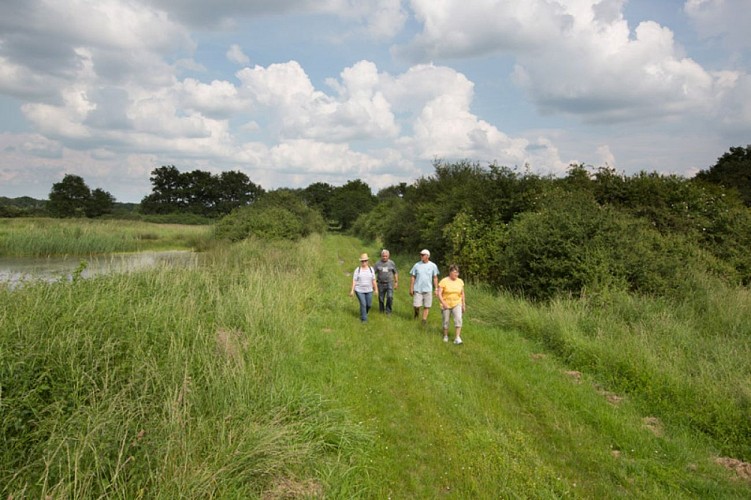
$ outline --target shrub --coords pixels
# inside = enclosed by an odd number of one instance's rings
[[[591,196],[584,196],[581,192],[573,193],[557,192],[547,197],[541,210],[522,214],[509,225],[507,235],[499,250],[500,285],[535,299],[546,299],[557,295],[578,294],[583,292],[610,289],[650,294],[670,294],[679,293],[690,288],[689,268],[708,270],[714,263],[711,258],[701,253],[696,245],[677,235],[662,235],[647,222],[612,208],[599,206]]]
[[[488,283],[499,283],[501,275],[498,255],[506,235],[507,225],[502,222],[490,223],[483,222],[465,212],[460,212],[444,230],[444,236],[449,248],[446,260],[459,265],[465,278]]]
[[[301,220],[288,210],[278,207],[241,207],[222,219],[215,225],[215,238],[220,239],[227,239],[231,241],[241,241],[251,236],[255,236],[264,239],[281,239],[296,240],[303,236],[303,225]]]
[[[324,233],[326,225],[320,212],[310,208],[293,192],[286,188],[266,193],[252,205],[238,208],[220,220],[215,227],[215,238],[236,241],[240,241],[252,236],[264,239],[278,239],[295,240],[313,233]]]

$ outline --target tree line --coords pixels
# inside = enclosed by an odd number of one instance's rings
[[[412,252],[427,246],[439,262],[460,264],[465,278],[486,283],[535,299],[619,291],[661,295],[689,293],[700,280],[719,279],[743,285],[751,283],[751,154],[750,147],[732,149],[718,160],[716,165],[692,178],[643,172],[629,176],[607,167],[600,168],[572,165],[565,177],[542,176],[494,165],[485,168],[473,162],[436,163],[434,173],[408,186],[403,185],[378,192],[379,205],[356,221],[352,228],[359,237],[379,241],[396,252]]]
[[[751,281],[751,146],[730,148],[713,166],[692,178],[643,172],[628,176],[609,167],[593,168],[582,164],[572,165],[564,177],[542,176],[498,165],[484,167],[475,162],[434,162],[434,172],[410,184],[400,183],[380,190],[376,196],[362,180],[352,180],[339,187],[318,181],[302,189],[283,188],[267,191],[240,172],[181,172],[174,166],[161,166],[151,172],[152,191],[136,207],[143,216],[195,216],[214,223],[216,237],[236,241],[250,236],[293,239],[328,230],[346,231],[401,253],[428,246],[438,263],[459,263],[466,279],[480,281],[537,299],[610,290],[657,294],[680,293],[698,279],[715,278],[746,285]],[[81,177],[67,174],[60,183],[54,183],[44,210],[57,217],[97,217],[111,213],[115,198],[101,189],[89,189]],[[38,211],[40,206],[28,202],[29,211]]]
[[[348,231],[359,215],[372,209],[378,203],[369,185],[358,179],[349,181],[341,186],[333,186],[327,183],[317,182],[303,189],[292,189],[284,188],[268,192],[240,171],[227,171],[216,174],[199,170],[180,172],[173,164],[154,169],[150,176],[152,191],[137,204],[118,204],[111,194],[99,188],[91,190],[82,177],[67,173],[60,182],[53,184],[47,200],[38,200],[28,197],[14,198],[0,198],[0,217],[36,216],[69,217],[86,217],[93,218],[112,214],[119,207],[124,207],[117,216],[138,214],[158,220],[164,220],[168,216],[175,216],[177,220],[199,220],[207,223],[214,222],[240,208],[249,207],[261,198],[266,197],[265,205],[276,203],[283,199],[289,201],[289,194],[309,208],[320,213],[329,229]]]

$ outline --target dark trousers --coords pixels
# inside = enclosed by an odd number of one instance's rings
[[[378,288],[379,312],[385,312],[389,314],[392,312],[393,296],[394,292],[393,283],[389,282],[384,283],[378,282]]]

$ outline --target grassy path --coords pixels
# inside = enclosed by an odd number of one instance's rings
[[[373,310],[368,324],[359,324],[357,300],[348,296],[350,271],[356,266],[355,258],[362,250],[354,240],[339,237],[324,238],[325,256],[317,271],[318,298],[306,321],[307,337],[299,363],[290,365],[305,385],[349,410],[375,437],[365,459],[368,495],[378,498],[429,498],[446,496],[458,498],[663,497],[741,497],[749,490],[718,480],[722,472],[712,465],[701,444],[686,437],[660,438],[644,426],[644,416],[627,403],[613,405],[587,381],[582,382],[516,332],[500,330],[492,325],[494,298],[469,289],[463,347],[442,342],[438,309],[432,311],[425,331],[412,318],[406,278],[411,263],[398,262],[403,286],[397,291],[394,316],[386,317]]]
[[[749,498],[749,486],[713,462],[718,454],[695,428],[667,422],[662,428],[630,398],[612,405],[590,372],[573,378],[563,353],[556,358],[535,342],[534,331],[563,332],[576,327],[574,316],[563,304],[558,312],[470,287],[463,347],[442,342],[438,310],[432,310],[427,330],[412,319],[407,272],[417,256],[395,256],[403,277],[392,318],[373,311],[368,325],[359,324],[357,300],[348,296],[352,271],[361,252],[377,253],[354,239],[331,235],[310,237],[297,243],[249,241],[204,253],[201,265],[46,284],[0,289],[0,492],[5,498],[299,498],[304,497],[353,498]],[[630,366],[629,352],[648,357],[656,344],[628,350],[635,334],[607,316],[588,332],[610,334],[587,352],[587,335],[567,335],[565,352],[602,356],[624,345],[622,357],[604,359],[600,379],[623,365],[642,378],[658,372]],[[672,341],[693,341],[698,335],[675,338],[681,322],[663,330]],[[661,311],[637,316],[645,325]],[[720,347],[740,345],[718,336]]]

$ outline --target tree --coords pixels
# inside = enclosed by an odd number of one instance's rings
[[[367,213],[376,205],[377,201],[376,197],[372,193],[370,187],[365,183],[358,179],[347,182],[345,185],[335,188],[330,200],[330,216],[340,225],[342,230],[348,230],[360,214]]]
[[[330,219],[330,200],[336,188],[327,183],[321,182],[315,182],[301,191],[301,197],[306,204],[311,208],[318,210],[326,219]]]
[[[47,208],[50,214],[57,217],[97,217],[111,212],[114,206],[115,198],[109,193],[99,188],[91,191],[81,176],[66,174],[61,182],[53,184],[49,197]]]
[[[397,198],[401,199],[404,198],[409,188],[409,186],[404,182],[402,182],[397,185],[393,185],[382,189],[377,192],[377,197],[380,201],[384,201],[390,199]]]
[[[60,217],[82,217],[86,215],[86,210],[90,202],[91,196],[91,192],[81,176],[66,174],[61,182],[53,184],[49,197],[48,210],[53,216]]]
[[[241,172],[237,171],[229,171],[220,173],[219,180],[219,199],[217,203],[217,211],[220,215],[229,213],[235,208],[251,204],[257,200],[259,196],[263,195],[264,190],[259,186],[251,181],[248,176]]]
[[[243,173],[234,171],[224,172],[217,176],[205,171],[198,170],[182,173],[175,167],[171,165],[153,169],[150,179],[153,186],[152,193],[141,200],[141,211],[148,214],[191,213],[212,217],[224,215],[239,207],[253,203],[263,192],[262,188],[254,183]]]
[[[705,171],[700,171],[695,178],[699,180],[721,185],[726,188],[736,189],[740,194],[742,199],[746,206],[751,206],[751,144],[744,147],[731,147],[729,151],[721,156],[715,165]]]
[[[158,167],[151,172],[150,181],[153,184],[152,193],[143,198],[141,202],[141,209],[144,213],[153,214],[163,214],[181,211],[185,205],[182,192],[184,188],[180,173],[174,165]]]
[[[85,211],[87,217],[91,218],[100,216],[111,213],[114,207],[115,199],[111,194],[99,188],[95,188],[91,193],[90,199]]]

